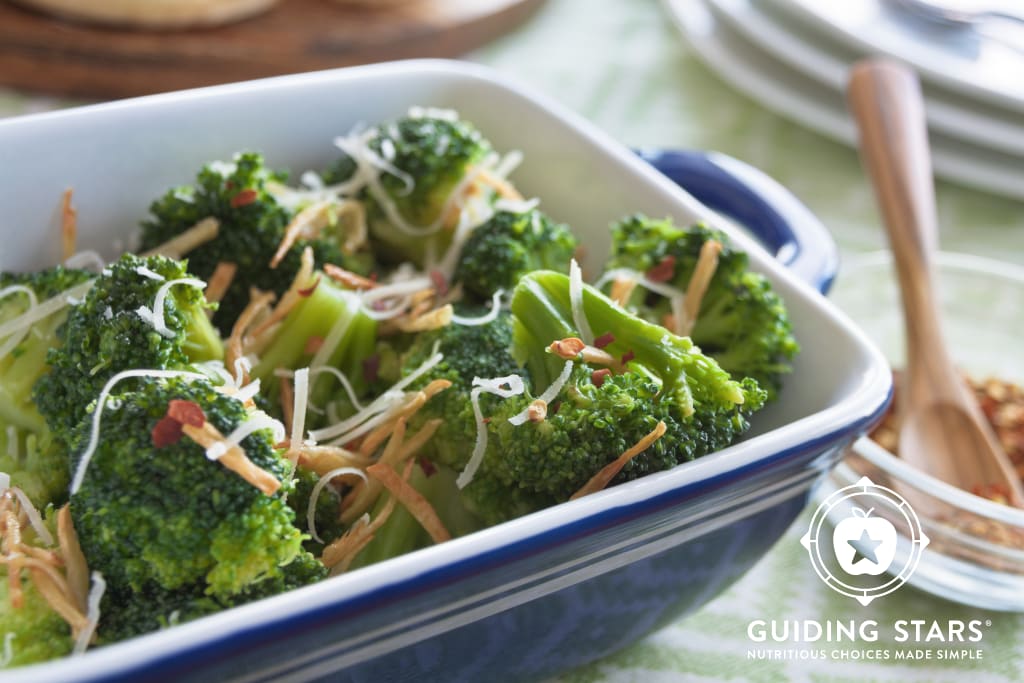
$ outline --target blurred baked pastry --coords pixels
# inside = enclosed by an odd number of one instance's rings
[[[278,0],[14,0],[19,4],[70,20],[101,24],[152,29],[173,29],[220,25],[240,20],[265,11],[278,2]]]

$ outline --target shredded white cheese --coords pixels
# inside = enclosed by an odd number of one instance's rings
[[[152,270],[145,266],[139,266],[135,268],[136,272],[146,278],[162,282],[166,281],[166,278],[160,274]]]
[[[255,396],[259,393],[261,384],[260,379],[256,379],[248,384],[238,389],[233,396],[237,400],[243,403],[245,403],[255,398]]]
[[[0,493],[9,489],[10,487],[10,475],[4,472],[0,472]]]
[[[66,259],[63,264],[66,268],[74,269],[91,270],[98,273],[102,272],[106,267],[106,262],[96,251],[90,250],[85,250],[76,253]]]
[[[43,543],[48,546],[54,545],[54,539],[45,525],[41,515],[24,492],[18,487],[10,487],[9,490],[17,497],[20,502],[22,510],[25,514],[30,524]]]
[[[501,298],[504,294],[504,290],[498,289],[492,296],[492,303],[490,311],[482,316],[476,317],[465,317],[454,314],[451,317],[451,322],[465,326],[480,326],[488,324],[497,319],[501,309]]]
[[[592,345],[594,341],[594,336],[586,316],[583,303],[583,285],[582,272],[576,260],[572,259],[570,266],[569,286],[571,307],[573,320],[583,342],[588,345]]]
[[[242,423],[221,441],[215,443],[206,449],[206,457],[212,461],[217,461],[227,453],[232,447],[239,446],[244,439],[256,431],[267,429],[272,431],[272,439],[275,444],[283,441],[286,437],[286,431],[281,422],[260,411],[256,411],[246,421]]]
[[[339,467],[328,472],[321,476],[315,485],[311,493],[307,509],[307,523],[311,538],[319,543],[325,543],[319,536],[316,529],[315,519],[316,505],[323,490],[326,486],[334,477],[346,474],[358,476],[365,482],[367,481],[367,476],[361,469],[353,467]]]
[[[82,454],[72,480],[70,494],[77,493],[83,482],[89,464],[99,442],[100,429],[103,412],[113,387],[125,379],[149,377],[154,378],[172,378],[176,377],[194,379],[205,379],[204,375],[191,372],[167,370],[127,370],[116,374],[110,378],[99,394],[93,413],[91,423],[90,437],[86,447]]]
[[[91,575],[91,586],[87,601],[86,625],[78,635],[72,651],[72,655],[79,655],[85,652],[92,638],[100,618],[100,604],[106,588],[106,583],[101,573],[94,570]]]
[[[403,390],[443,360],[444,355],[436,351],[414,371],[396,383],[370,404],[354,415],[333,425],[309,432],[310,437],[315,443],[345,435],[356,427],[372,417],[387,410],[403,399]]]
[[[542,394],[538,399],[549,405],[556,398],[570,378],[574,365],[572,360],[567,360],[560,374]],[[529,407],[528,407],[508,420],[512,425],[519,426],[525,423],[529,418]]]
[[[294,397],[290,447],[294,452],[301,448],[302,444],[305,425],[306,413],[309,397],[309,386],[310,368],[304,368],[296,371],[294,381]]]
[[[408,111],[409,118],[416,119],[426,118],[455,122],[459,121],[459,115],[457,111],[452,109],[446,108],[411,106]]]
[[[502,211],[510,213],[521,214],[527,213],[537,208],[540,202],[539,198],[534,198],[526,200],[517,200],[505,198],[500,198],[494,202],[494,209],[498,211]]]
[[[28,287],[23,285],[11,285],[0,290],[0,300],[18,294],[24,294],[28,299],[28,311],[31,311],[39,306],[35,291]],[[30,330],[31,326],[25,326],[11,334],[0,346],[0,359],[4,358],[14,350],[23,340]]]
[[[505,377],[493,378],[473,377],[473,388],[470,394],[477,431],[476,443],[470,458],[466,466],[457,478],[456,483],[459,489],[465,488],[471,482],[483,459],[487,444],[487,429],[479,402],[480,394],[489,393],[503,398],[507,398],[524,393],[525,389],[522,379],[519,375],[510,375]]]
[[[136,312],[143,320],[152,325],[157,332],[166,338],[173,338],[176,334],[165,325],[165,305],[167,294],[172,287],[179,285],[191,286],[201,290],[207,286],[204,281],[193,278],[182,278],[165,282],[159,289],[156,295],[152,309],[142,306]]]
[[[345,374],[335,367],[325,365],[310,370],[310,377],[326,372],[332,375],[337,379],[344,389],[349,400],[354,408],[358,411],[362,410],[363,406],[358,399],[351,383]]]

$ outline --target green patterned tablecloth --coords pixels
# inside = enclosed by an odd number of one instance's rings
[[[694,58],[662,8],[653,0],[551,0],[526,26],[468,57],[492,66],[540,89],[593,121],[628,145],[719,150],[762,168],[802,198],[830,228],[845,256],[885,246],[871,191],[862,174],[855,152],[791,123],[733,91]],[[563,683],[693,681],[772,681],[807,680],[833,683],[871,681],[1024,681],[1024,616],[969,609],[906,587],[866,608],[829,590],[817,578],[799,541],[810,517],[806,512],[775,548],[745,578],[699,612],[604,660],[559,678]],[[986,621],[979,659],[963,661],[930,660],[912,663],[890,661],[748,661],[747,626],[752,619],[875,620],[883,625],[899,619]],[[943,249],[975,253],[1024,264],[1024,204],[939,182],[937,189]],[[0,89],[0,117],[67,105],[54,99],[32,97]],[[947,646],[934,642],[924,647],[936,655]],[[891,648],[883,633],[877,646]]]

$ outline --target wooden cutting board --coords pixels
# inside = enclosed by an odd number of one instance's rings
[[[527,19],[544,0],[414,0],[391,7],[367,8],[346,5],[330,0],[284,0],[267,14],[218,28],[160,32],[98,27],[62,21],[0,0],[0,84],[38,92],[94,98],[124,97],[304,71],[407,58],[456,56],[486,43]]]

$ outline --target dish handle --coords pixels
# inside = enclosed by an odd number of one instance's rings
[[[748,229],[783,265],[824,294],[830,287],[838,269],[838,250],[830,233],[812,212],[787,189],[766,174],[752,166],[722,153],[676,150],[640,149],[637,154],[707,207],[729,217]]]

